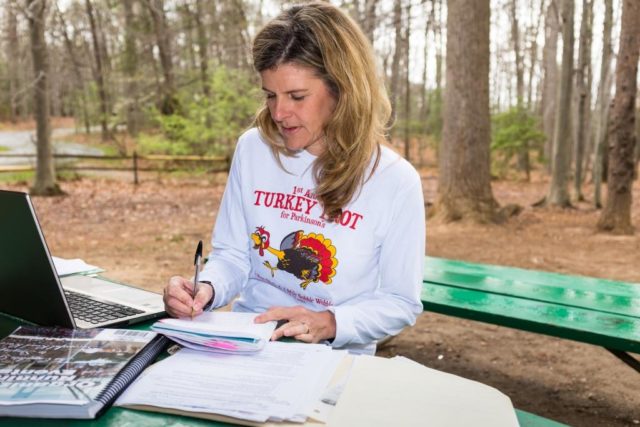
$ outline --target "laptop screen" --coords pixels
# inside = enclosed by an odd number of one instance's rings
[[[0,311],[7,314],[41,325],[50,326],[54,325],[73,328],[74,324],[59,281],[29,196],[25,193],[0,190]]]

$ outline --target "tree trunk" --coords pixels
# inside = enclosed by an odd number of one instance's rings
[[[426,133],[426,123],[429,112],[427,82],[427,77],[429,68],[428,65],[428,51],[429,45],[427,42],[429,34],[433,22],[435,18],[434,16],[435,12],[435,6],[432,2],[430,11],[428,15],[425,27],[424,38],[425,42],[423,52],[423,59],[424,63],[422,72],[421,83],[422,83],[420,117],[424,125],[423,132]]]
[[[553,137],[555,126],[557,87],[558,80],[557,45],[559,32],[558,11],[556,0],[552,0],[547,8],[545,22],[545,42],[543,50],[543,62],[544,76],[541,105],[543,126],[543,130],[546,136],[546,141],[544,147],[544,156],[547,161],[547,170],[551,172],[551,156],[553,149]]]
[[[443,58],[442,51],[443,47],[442,26],[443,25],[442,18],[442,0],[434,0],[434,8],[436,8],[437,14],[436,22],[434,26],[434,36],[436,48],[436,89],[439,97],[441,97],[441,92],[443,84],[443,73],[442,68]]]
[[[517,15],[516,0],[511,0],[510,6],[511,28],[511,34],[515,58],[516,74],[516,89],[517,105],[519,109],[523,108],[524,100],[524,63],[520,45],[520,38],[519,23]],[[525,140],[524,146],[519,148],[517,153],[518,163],[518,169],[525,172],[527,182],[530,178],[530,166],[528,149],[528,145]]]
[[[202,88],[204,96],[208,98],[210,95],[210,86],[208,70],[209,57],[208,52],[208,47],[209,43],[207,39],[205,28],[202,21],[202,17],[204,13],[204,9],[202,4],[202,0],[196,0],[196,12],[194,18],[196,24],[199,55],[200,75],[202,83]]]
[[[441,157],[439,153],[442,138],[443,118],[444,111],[443,104],[443,88],[444,84],[443,79],[443,49],[445,49],[443,38],[443,33],[442,28],[446,25],[443,21],[443,9],[443,0],[433,0],[434,4],[436,18],[434,22],[434,30],[436,73],[436,90],[431,102],[431,104],[437,108],[432,108],[432,114],[437,116],[431,121],[436,123],[436,134],[437,138],[436,151],[437,158]]]
[[[148,5],[147,0],[138,0],[138,3],[144,7],[144,11],[140,10],[136,17],[138,33],[138,38],[145,41],[138,45],[139,49],[138,59],[139,64],[144,66],[144,78],[141,74],[139,82],[141,88],[146,88],[140,92],[141,99],[154,99],[155,103],[158,107],[162,104],[163,88],[163,81],[161,68],[156,60],[154,52],[157,46],[153,21],[151,14],[148,10]]]
[[[592,20],[593,0],[583,0],[582,7],[582,14],[579,45],[578,64],[576,72],[576,89],[577,103],[574,151],[575,172],[574,177],[574,184],[575,196],[577,200],[583,201],[584,197],[582,193],[583,169],[584,153],[586,145],[590,106],[590,98],[589,94],[591,90],[589,83],[591,56]]]
[[[603,45],[600,72],[600,80],[597,98],[597,126],[595,139],[593,171],[594,195],[594,204],[596,208],[602,208],[601,195],[601,188],[603,177],[605,146],[606,145],[610,92],[611,94],[611,68],[612,46],[613,0],[605,0],[605,14],[603,27]]]
[[[90,0],[85,0],[86,11],[88,16],[91,30],[95,63],[95,77],[100,103],[100,120],[102,140],[106,141],[110,139],[110,134],[108,126],[109,109],[104,79],[104,71],[101,52],[96,23],[94,15],[93,7]]]
[[[211,57],[219,64],[224,64],[223,46],[224,42],[221,36],[221,24],[220,26],[221,17],[219,8],[220,2],[214,2],[213,6],[209,8],[210,20],[208,27],[210,36],[210,47]]]
[[[363,24],[363,31],[369,40],[373,45],[374,37],[374,31],[377,25],[376,14],[376,10],[379,0],[365,0],[365,6]]]
[[[390,93],[390,97],[392,112],[390,119],[390,138],[392,143],[398,116],[397,111],[399,96],[400,66],[402,55],[402,0],[394,0],[394,7],[393,18],[395,38],[394,43],[394,51],[391,69]]]
[[[511,0],[510,5],[511,31],[511,35],[515,59],[516,75],[516,94],[518,107],[523,107],[524,91],[524,70],[523,59],[520,44],[520,36],[519,23],[517,15],[517,0]]]
[[[155,33],[164,80],[162,87],[162,98],[160,108],[163,115],[172,115],[178,108],[178,101],[176,95],[173,67],[173,63],[171,53],[171,35],[167,28],[164,7],[164,0],[144,0],[147,6],[151,16]]]
[[[62,70],[62,65],[59,60],[61,58],[55,54],[53,57],[49,57],[49,68],[48,83],[50,96],[49,97],[50,106],[49,107],[50,114],[54,117],[60,117],[62,109],[61,103],[62,95],[62,84],[61,79],[64,78],[60,75],[59,70]]]
[[[99,40],[100,53],[102,60],[104,75],[105,83],[105,87],[109,88],[108,81],[109,74],[111,70],[111,63],[110,56],[108,50],[107,37],[103,27],[105,27],[103,14],[100,7],[95,9],[96,25],[96,29],[98,34]],[[109,92],[107,92],[107,97],[109,97]]]
[[[203,5],[203,0],[196,0],[196,8],[194,16],[193,16],[196,27],[199,62],[200,77],[202,85],[202,92],[205,98],[210,98],[211,94],[211,88],[209,72],[208,70],[209,60],[208,48],[209,44],[205,26],[203,22],[203,18],[205,11],[205,5]],[[205,114],[205,126],[210,127],[213,120],[212,115],[208,109]],[[206,142],[210,144],[214,143],[214,138],[210,136]]]
[[[560,85],[560,89],[558,93],[552,156],[552,177],[548,194],[546,198],[546,204],[561,207],[571,207],[568,187],[569,171],[571,163],[570,110],[571,104],[574,38],[573,31],[574,0],[563,0],[561,16],[563,44],[563,50]]]
[[[497,213],[498,204],[493,196],[490,181],[490,126],[489,103],[489,54],[490,0],[449,0],[448,5],[446,63],[446,83],[444,105],[444,129],[442,146],[440,152],[438,194],[433,214],[447,221],[466,219],[481,223],[496,222],[500,219]]]
[[[223,35],[224,39],[220,40],[220,44],[225,51],[225,65],[232,69],[241,69],[248,70],[250,62],[247,55],[248,49],[247,21],[244,6],[244,2],[239,0],[228,0],[221,3],[223,9],[222,18],[225,30]],[[234,42],[229,44],[229,39]]]
[[[609,143],[610,153],[609,170],[607,184],[607,201],[598,222],[598,229],[612,232],[616,234],[633,234],[633,227],[631,221],[632,187],[635,162],[634,156],[635,140],[635,102],[637,94],[637,84],[638,62],[640,51],[640,3],[636,0],[624,0],[623,5],[619,51],[616,67],[616,93],[611,106],[609,121]]]
[[[19,51],[18,24],[16,10],[16,6],[14,0],[10,0],[7,5],[7,38],[8,58],[12,58],[8,62],[9,100],[9,118],[12,123],[17,122],[18,112],[17,96],[20,87],[19,68]]]
[[[193,21],[196,14],[191,10],[191,6],[187,1],[183,4],[176,7],[178,11],[181,19],[180,26],[181,32],[184,39],[182,50],[187,52],[188,61],[185,68],[189,70],[195,70],[198,66],[196,58],[197,54],[196,53],[195,45],[197,42],[197,34],[196,36],[196,40],[194,40],[194,32],[195,26]],[[178,61],[179,64],[185,61]],[[180,69],[180,65],[178,65],[178,69]]]
[[[636,111],[636,124],[635,137],[636,139],[634,160],[635,164],[634,169],[634,180],[638,180],[638,168],[640,164],[640,106]]]
[[[78,58],[72,41],[69,36],[67,29],[67,24],[63,16],[56,3],[56,13],[60,22],[60,27],[63,37],[65,46],[70,59],[71,59],[72,69],[77,82],[76,83],[80,92],[80,99],[82,111],[82,118],[85,128],[87,135],[90,131],[90,124],[88,110],[88,102],[86,92],[84,89],[84,85],[80,62]]]
[[[535,28],[532,23],[531,31],[528,34],[528,38],[531,42],[529,52],[529,74],[527,88],[527,106],[530,111],[534,111],[533,102],[533,97],[534,77],[538,59],[538,46],[537,42],[541,24],[543,20],[544,12],[544,1],[541,1],[539,10],[534,12],[537,17],[535,23]]]
[[[404,141],[404,147],[405,159],[411,162],[410,126],[411,104],[410,92],[411,90],[411,83],[409,77],[410,44],[411,26],[411,3],[408,3],[406,13],[406,21],[403,39],[404,62],[405,86],[405,99],[404,114],[405,118]]]
[[[418,163],[419,168],[423,166],[423,151],[426,147],[427,142],[428,124],[430,109],[427,85],[428,59],[428,49],[429,45],[427,42],[430,30],[435,18],[435,7],[434,3],[431,3],[431,8],[426,22],[424,36],[425,43],[424,44],[423,57],[424,63],[422,75],[422,86],[419,119],[421,123],[421,131],[422,135],[419,140],[420,141]]]
[[[50,117],[49,115],[48,56],[45,38],[45,2],[41,0],[27,0],[27,16],[29,24],[32,57],[35,79],[34,90],[34,104],[37,128],[36,132],[37,138],[37,162],[35,183],[31,190],[31,194],[48,196],[62,194],[61,190],[56,181],[55,167],[53,157],[53,150],[51,142]]]
[[[136,30],[136,19],[133,7],[136,0],[123,0],[125,19],[125,30],[124,38],[125,48],[123,62],[123,69],[126,81],[126,94],[127,98],[126,107],[126,116],[127,130],[129,134],[134,137],[138,135],[142,118],[138,89],[138,56],[136,44],[136,38],[138,33]]]
[[[363,14],[362,9],[360,4],[360,0],[351,0],[346,6],[349,14],[353,20],[357,22],[362,28],[364,23],[363,18]]]

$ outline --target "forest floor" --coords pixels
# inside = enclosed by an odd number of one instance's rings
[[[416,324],[382,346],[377,353],[382,356],[403,355],[430,367],[489,384],[510,396],[515,407],[575,426],[623,426],[640,424],[640,391],[638,374],[602,348],[457,318],[424,312]],[[196,240],[207,241],[217,212],[226,176],[179,177],[153,174],[144,176],[140,185],[134,187],[128,174],[117,178],[86,178],[61,183],[67,197],[33,199],[52,253],[65,258],[80,258],[106,269],[109,277],[159,292],[172,274],[192,274],[192,254]],[[595,225],[600,213],[588,203],[579,203],[572,209],[531,208],[545,194],[548,186],[547,180],[535,174],[531,182],[493,181],[493,192],[500,204],[517,203],[524,207],[523,212],[502,225],[445,224],[427,221],[427,252],[433,256],[583,275],[640,283],[640,230],[633,236],[616,236],[596,233]],[[426,201],[433,202],[436,192],[437,178],[433,170],[422,170]],[[636,181],[634,187],[633,223],[640,228],[640,182]],[[26,190],[26,183],[9,184],[0,182],[0,188]],[[591,199],[592,190],[587,187],[584,194]]]

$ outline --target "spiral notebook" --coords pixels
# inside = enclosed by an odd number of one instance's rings
[[[22,326],[0,342],[0,416],[40,418],[71,418],[90,419],[99,416],[141,372],[166,348],[169,340],[153,332],[116,329],[98,329],[84,330],[59,328]]]

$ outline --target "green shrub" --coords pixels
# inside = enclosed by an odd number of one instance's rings
[[[180,110],[171,115],[163,115],[156,109],[152,109],[150,113],[153,122],[158,125],[160,132],[156,134],[141,134],[138,140],[138,149],[143,154],[169,154],[224,155],[230,152],[234,143],[239,136],[251,123],[259,102],[259,89],[248,73],[219,66],[212,74],[210,81],[210,97],[205,97],[200,93],[192,93],[197,88],[193,86],[184,89],[178,94]]]
[[[506,111],[492,116],[492,140],[491,144],[492,158],[492,168],[494,172],[500,176],[504,176],[507,172],[512,159],[521,149],[538,149],[545,141],[545,134],[540,130],[537,118],[529,111],[521,107],[513,107]]]

